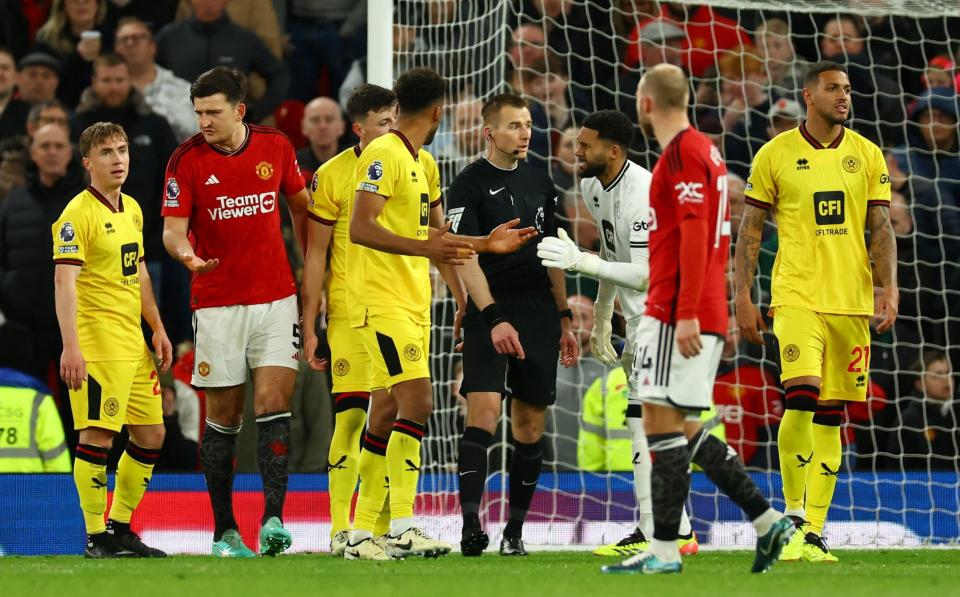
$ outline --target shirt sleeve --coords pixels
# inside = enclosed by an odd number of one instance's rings
[[[355,173],[357,183],[356,190],[377,194],[388,199],[393,196],[405,170],[401,161],[389,148],[379,144],[370,145],[362,152],[357,164]]]
[[[57,221],[51,226],[53,241],[53,260],[55,264],[76,265],[81,266],[85,261],[86,250],[89,245],[87,234],[87,227],[81,213],[77,210],[72,209],[68,206]]]
[[[168,163],[164,179],[163,202],[161,213],[162,217],[182,217],[189,218],[192,213],[192,202],[194,193],[192,178],[189,167],[185,162],[183,153],[177,149],[171,157]]]
[[[872,157],[871,162],[871,167],[869,173],[870,179],[868,183],[868,193],[867,198],[868,206],[888,206],[891,198],[891,187],[889,174],[885,159],[881,150],[871,143],[870,145]]]
[[[550,177],[546,175],[544,185],[544,194],[545,198],[544,209],[544,227],[543,234],[549,236],[556,236],[557,232],[557,223],[556,214],[558,203],[558,196],[556,187]]]
[[[287,138],[283,135],[282,140],[282,149],[284,157],[284,166],[280,188],[281,192],[287,196],[294,195],[305,188],[304,180],[293,146]]]
[[[129,197],[125,197],[125,206],[128,198],[132,209],[135,211],[134,223],[137,230],[137,242],[139,250],[139,262],[145,261],[145,246],[143,240],[143,214],[142,209],[138,202]]]
[[[476,195],[465,177],[461,174],[454,179],[447,191],[447,218],[451,223],[451,230],[456,234],[472,236],[481,236],[478,215],[479,205],[476,199]]]
[[[773,152],[770,147],[770,143],[766,143],[757,153],[754,158],[744,191],[746,204],[763,209],[768,209],[773,203],[777,195],[777,188],[774,181],[772,157]]]
[[[310,188],[310,198],[308,204],[309,216],[314,220],[326,225],[333,225],[339,217],[341,209],[334,194],[334,181],[330,171],[321,167],[313,175]]]
[[[441,179],[439,169],[433,155],[426,151],[421,151],[420,156],[423,161],[423,165],[429,187],[429,199],[431,208],[439,204],[442,198],[441,185]]]

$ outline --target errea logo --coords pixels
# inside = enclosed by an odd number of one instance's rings
[[[677,200],[681,205],[685,203],[702,203],[704,199],[703,191],[704,183],[694,182],[680,182],[675,185],[674,190],[678,191]]]
[[[236,197],[219,196],[215,199],[219,205],[212,209],[206,209],[212,221],[241,218],[274,212],[276,208],[276,192],[271,191],[265,193],[245,195]]]

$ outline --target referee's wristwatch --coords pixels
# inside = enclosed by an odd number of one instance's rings
[[[561,310],[559,313],[559,317],[560,319],[567,318],[571,320],[572,323],[573,319],[573,314],[571,309],[567,308],[568,309]]]

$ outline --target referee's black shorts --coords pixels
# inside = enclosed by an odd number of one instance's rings
[[[547,290],[538,290],[496,293],[493,297],[517,332],[526,358],[522,360],[497,353],[492,343],[489,328],[474,304],[470,300],[463,322],[464,345],[463,350],[463,378],[461,389],[463,395],[473,392],[497,392],[529,404],[548,406],[556,401],[556,383],[561,331],[559,315],[553,295]]]

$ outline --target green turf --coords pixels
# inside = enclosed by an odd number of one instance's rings
[[[760,595],[771,597],[797,595],[802,597],[907,595],[913,597],[960,595],[960,551],[940,550],[837,551],[841,564],[781,564],[765,575],[750,575],[751,552],[707,552],[686,559],[682,575],[646,577],[601,575],[599,565],[615,560],[594,557],[584,552],[539,552],[527,558],[502,558],[493,553],[477,559],[466,559],[457,554],[438,560],[419,560],[377,563],[338,560],[325,555],[294,555],[272,559],[242,560],[215,560],[204,557],[177,557],[160,560],[87,561],[79,557],[0,557],[0,595],[36,597],[51,595],[70,597],[94,596],[152,597],[279,595],[295,597],[310,595],[363,597],[368,596],[522,597],[548,595],[571,595],[576,597],[655,596],[689,595],[694,597]]]

